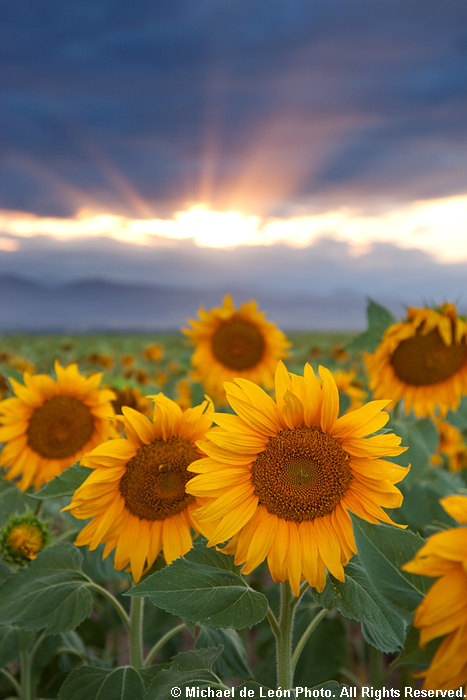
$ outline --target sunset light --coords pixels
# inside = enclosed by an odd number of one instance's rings
[[[404,248],[420,248],[446,263],[467,259],[467,240],[464,234],[463,224],[467,217],[467,195],[446,198],[412,202],[378,215],[369,215],[347,208],[285,219],[273,218],[262,219],[258,216],[246,215],[236,211],[213,211],[203,203],[175,213],[171,219],[132,219],[119,215],[94,213],[89,210],[80,210],[74,218],[49,218],[20,212],[0,211],[0,249],[8,252],[17,250],[20,239],[41,235],[64,241],[80,238],[107,238],[141,246],[167,243],[171,240],[192,240],[198,247],[223,248],[245,245],[253,246],[283,243],[295,247],[305,247],[324,235],[350,244],[352,254],[359,255],[375,242],[396,244]]]

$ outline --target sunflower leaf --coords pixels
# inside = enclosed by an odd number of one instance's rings
[[[30,500],[32,494],[28,494],[22,493],[20,489],[13,483],[5,479],[0,478],[0,528],[9,520],[9,517],[15,514],[20,514],[31,508],[35,507],[35,503]]]
[[[141,676],[133,667],[127,666],[111,669],[106,669],[86,666],[74,670],[69,674],[60,689],[58,696],[58,700],[88,700],[92,697],[98,700],[107,700],[111,698],[118,698],[122,700],[133,700],[144,697],[144,685]]]
[[[221,645],[224,649],[224,653],[215,662],[214,669],[220,677],[229,677],[233,676],[244,677],[252,677],[252,672],[248,665],[247,655],[245,646],[239,634],[234,629],[216,629],[206,626],[202,626],[199,635],[197,636],[195,645],[197,649],[202,649]]]
[[[223,650],[223,645],[180,653],[175,656],[168,668],[159,670],[153,677],[143,700],[165,700],[169,697],[180,697],[171,692],[173,688],[180,690],[180,696],[186,697],[183,689],[187,687],[206,688],[215,685],[219,686],[219,680],[213,670],[213,666]]]
[[[424,539],[410,531],[386,525],[378,524],[372,524],[352,514],[354,533],[360,560],[369,578],[382,596],[402,615],[407,622],[411,621],[413,611],[420,602],[432,583],[432,579],[402,571],[401,566],[412,558],[424,543]]]
[[[21,651],[26,651],[31,647],[35,640],[36,636],[34,632],[30,631],[22,630],[16,627],[9,625],[2,625],[0,628],[0,667],[4,666],[18,658]]]
[[[71,497],[75,491],[85,480],[93,470],[87,467],[75,464],[42,486],[38,492],[31,494],[33,498],[42,500],[66,497]]]
[[[233,565],[233,558],[214,550],[196,546],[185,557],[176,560],[171,565],[147,578],[129,591],[127,595],[149,597],[154,604],[166,611],[188,620],[218,628],[231,628],[240,629],[253,626],[262,620],[267,612],[267,600],[264,595],[251,589],[240,574],[240,568]]]
[[[314,596],[317,602],[328,609],[336,608],[346,617],[362,623],[362,631],[367,641],[381,651],[386,652],[394,652],[400,650],[405,640],[406,625],[400,617],[394,614],[394,610],[390,607],[370,580],[366,572],[355,557],[345,568],[345,582],[339,581],[329,574],[327,585],[321,594],[315,592]]]
[[[67,544],[59,544],[45,549],[26,567],[6,580],[0,589],[0,618],[4,624],[16,624],[20,627],[29,630],[44,629],[47,633],[54,634],[74,629],[90,614],[92,605],[92,596],[88,586],[88,580],[82,572],[81,567],[82,556],[74,546]]]

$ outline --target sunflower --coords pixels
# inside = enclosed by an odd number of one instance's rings
[[[353,371],[337,370],[334,374],[334,378],[339,392],[346,394],[350,400],[350,410],[361,407],[363,405],[367,395],[367,392],[363,389],[362,384],[356,377],[356,373]]]
[[[15,565],[23,565],[29,561],[36,558],[37,554],[47,545],[50,539],[50,535],[46,524],[38,519],[30,513],[19,516],[13,516],[0,533],[0,550],[6,562]]]
[[[185,492],[186,483],[192,476],[187,470],[187,466],[202,455],[195,442],[204,436],[211,423],[211,403],[207,400],[200,405],[183,412],[176,403],[160,393],[154,397],[153,421],[127,406],[122,408],[126,438],[112,440],[98,446],[83,459],[82,463],[94,470],[74,494],[71,504],[66,507],[78,519],[93,518],[82,530],[75,541],[75,545],[88,545],[92,551],[102,542],[106,542],[103,558],[115,548],[114,566],[120,571],[129,565],[134,581],[138,582],[143,572],[151,566],[162,549],[167,565],[191,549],[192,543],[191,528],[198,529],[191,513],[196,505],[195,498]]]
[[[374,353],[366,356],[366,364],[375,398],[380,398],[385,395],[392,396],[395,401],[403,399],[406,412],[413,410],[417,417],[434,416],[437,408],[441,416],[445,416],[449,409],[456,410],[463,395],[467,393],[467,324],[463,318],[458,316],[454,304],[445,304],[435,309],[409,307],[405,322],[392,325],[385,332],[381,343]]]
[[[116,414],[121,414],[123,406],[127,406],[135,409],[148,416],[151,411],[151,406],[148,398],[144,396],[138,388],[126,385],[122,387],[110,387],[114,393],[115,397],[112,402],[113,407]]]
[[[196,496],[210,499],[195,512],[202,533],[209,538],[209,546],[231,539],[224,551],[235,554],[236,564],[244,564],[242,571],[248,574],[267,558],[273,581],[288,581],[297,596],[302,578],[322,592],[326,581],[326,568],[339,580],[344,581],[344,566],[356,551],[349,510],[371,522],[392,522],[381,507],[399,507],[403,498],[394,484],[405,476],[407,469],[379,458],[398,455],[407,449],[399,446],[400,438],[392,434],[363,437],[380,429],[388,421],[388,414],[382,411],[389,401],[374,401],[338,419],[339,405],[338,391],[331,372],[320,366],[321,383],[309,364],[305,365],[304,376],[289,374],[281,361],[276,372],[276,402],[254,383],[241,378],[226,384],[227,399],[238,415],[214,414],[216,425],[197,445],[208,456],[190,465],[189,470],[198,473],[187,485],[187,491]]]
[[[454,426],[447,422],[440,419],[435,419],[435,423],[439,433],[439,440],[438,453],[432,456],[432,463],[438,466],[443,464],[443,454],[447,459],[450,472],[457,472],[467,467],[467,450],[462,433]]]
[[[114,397],[113,391],[98,388],[102,378],[102,374],[95,374],[88,378],[81,376],[75,363],[63,368],[56,360],[55,365],[56,381],[48,375],[24,373],[24,386],[14,380],[10,380],[15,395],[0,402],[0,441],[6,443],[0,455],[0,463],[9,469],[7,479],[18,480],[19,487],[24,491],[32,484],[37,488],[59,474],[65,469],[76,462],[81,456],[114,433],[112,421],[114,414],[111,401]]]
[[[223,382],[240,376],[260,384],[268,389],[273,387],[275,370],[278,360],[287,356],[286,350],[290,345],[285,336],[274,324],[265,320],[265,314],[258,312],[256,301],[251,301],[241,305],[239,311],[235,307],[232,299],[228,294],[223,301],[223,306],[207,312],[200,308],[199,312],[200,320],[190,320],[193,329],[181,329],[196,347],[190,362],[195,368],[193,378],[202,382],[208,393],[220,402],[225,403],[225,394],[222,388]]]
[[[439,577],[429,590],[421,604],[417,608],[413,624],[420,629],[420,644],[423,648],[430,641],[444,635],[444,639],[436,651],[428,669],[417,675],[424,678],[424,689],[455,690],[467,682],[467,527],[459,527],[437,533],[429,538],[412,560],[402,567],[405,571],[432,577]],[[448,514],[463,525],[467,526],[467,495],[455,495],[443,498],[440,502]]]

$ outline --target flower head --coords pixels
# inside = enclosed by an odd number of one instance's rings
[[[403,498],[394,484],[405,476],[407,469],[382,459],[403,453],[399,438],[393,434],[366,436],[379,430],[388,421],[388,414],[382,411],[389,401],[374,401],[338,419],[339,405],[338,391],[331,372],[320,366],[321,382],[306,364],[303,377],[289,373],[280,361],[276,374],[276,401],[253,383],[241,378],[225,385],[227,398],[237,415],[215,414],[214,419],[217,424],[197,446],[208,456],[190,465],[189,470],[198,474],[186,485],[189,493],[209,500],[195,512],[201,530],[209,539],[209,546],[231,540],[225,551],[235,554],[236,564],[244,564],[243,571],[248,574],[266,558],[274,581],[289,581],[296,596],[303,577],[321,592],[325,585],[327,569],[340,580],[344,580],[344,566],[356,551],[349,510],[371,522],[392,522],[382,507],[398,507]]]
[[[391,325],[385,332],[381,343],[374,353],[366,356],[366,364],[370,379],[370,385],[375,397],[390,396],[396,401],[403,399],[406,412],[413,410],[417,417],[434,416],[437,409],[442,417],[450,410],[457,410],[461,396],[467,393],[467,323],[457,315],[455,305],[446,304],[435,309],[413,307],[408,309],[407,317],[404,322]]]
[[[48,544],[50,537],[47,525],[29,513],[21,516],[13,516],[0,533],[0,550],[6,562],[10,564],[18,565],[22,565],[35,558],[40,551]]]
[[[57,475],[74,463],[85,453],[114,433],[114,429],[111,420],[114,415],[111,400],[115,397],[112,391],[98,388],[102,378],[100,373],[87,378],[80,375],[76,363],[64,368],[56,361],[55,365],[56,381],[47,375],[24,373],[24,385],[10,379],[15,395],[0,402],[0,442],[6,443],[0,455],[0,463],[8,469],[7,477],[12,480],[18,479],[18,484],[23,491],[32,484],[37,488]]]
[[[110,440],[94,449],[81,462],[94,470],[74,494],[71,504],[66,508],[78,519],[93,518],[82,530],[75,541],[76,545],[89,545],[91,551],[105,541],[104,558],[115,548],[114,565],[119,570],[129,566],[134,580],[139,581],[143,572],[149,568],[162,550],[167,564],[186,553],[192,546],[191,528],[197,529],[191,513],[196,506],[195,498],[188,494],[185,487],[192,475],[186,466],[203,455],[194,443],[203,437],[211,424],[211,410],[209,401],[183,412],[176,403],[159,393],[154,399],[154,412],[152,420],[127,406],[122,408],[126,438]]]
[[[444,636],[443,641],[436,651],[428,669],[417,675],[424,677],[424,689],[445,690],[456,689],[467,683],[467,526],[467,495],[455,495],[441,499],[441,503],[448,514],[464,526],[437,533],[430,537],[411,561],[404,565],[403,569],[409,572],[437,578],[416,611],[413,625],[420,629],[420,644],[423,648],[431,640]]]
[[[432,456],[432,460],[434,464],[439,465],[443,463],[442,455],[446,456],[449,469],[452,472],[457,472],[467,467],[467,448],[461,431],[457,428],[449,423],[440,419],[435,419],[435,423],[439,433],[439,440],[438,453]]]
[[[200,310],[200,320],[189,321],[193,328],[182,330],[196,347],[191,360],[195,368],[194,378],[201,381],[210,395],[220,402],[225,402],[225,394],[222,388],[223,382],[240,376],[259,383],[267,388],[272,388],[275,370],[278,360],[286,356],[289,344],[283,333],[272,323],[265,320],[264,313],[258,312],[256,302],[250,301],[236,309],[230,296],[225,296],[222,307],[215,308],[208,312]]]

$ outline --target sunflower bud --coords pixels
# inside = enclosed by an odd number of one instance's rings
[[[48,544],[50,537],[48,526],[30,513],[20,516],[12,516],[9,522],[0,532],[0,550],[4,559],[8,564],[19,565],[23,565],[35,558],[40,551]]]

